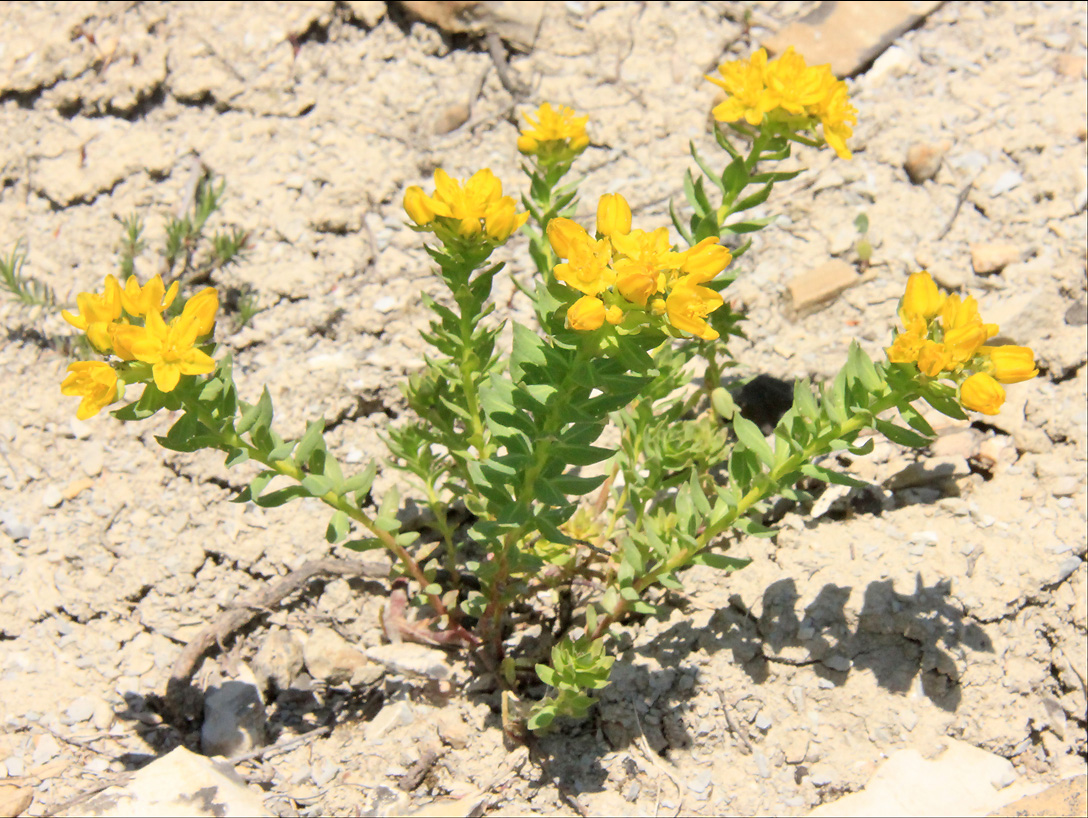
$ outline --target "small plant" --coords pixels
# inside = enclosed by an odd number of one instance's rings
[[[714,110],[721,168],[690,147],[700,174],[684,178],[685,205],[670,208],[679,246],[665,224],[636,229],[626,198],[617,191],[599,195],[594,226],[573,221],[578,185],[564,180],[588,143],[586,117],[544,104],[518,140],[528,184],[522,211],[490,169],[460,181],[437,169],[432,194],[415,185],[405,192],[404,207],[448,291],[441,301],[423,298],[434,317],[422,335],[431,348],[424,367],[403,386],[413,417],[387,431],[388,465],[408,474],[432,521],[436,542],[402,529],[395,490],[367,510],[379,459],[349,474],[326,445],[323,419],[315,419],[296,440],[275,431],[273,402],[266,387],[254,403],[242,399],[229,359],[210,340],[219,303],[216,288],[206,287],[181,304],[157,275],[144,284],[107,278],[103,294],[82,293],[79,316],[66,315],[105,359],[72,364],[61,391],[82,398],[76,414],[85,418],[123,399],[126,388],[143,387],[138,396],[112,413],[121,420],[143,420],[164,408],[182,413],[159,443],[171,450],[219,449],[231,468],[251,461],[257,468],[236,500],[271,508],[301,497],[318,498],[332,508],[326,539],[356,551],[386,550],[420,615],[401,636],[467,650],[503,695],[502,709],[509,734],[546,729],[559,717],[584,717],[615,663],[612,629],[620,620],[657,613],[661,590],[680,590],[684,568],[705,564],[729,573],[749,563],[728,553],[739,536],[770,536],[763,515],[778,497],[803,500],[802,478],[851,485],[857,481],[822,464],[831,452],[868,453],[872,429],[905,446],[925,446],[934,432],[916,406],[919,400],[952,417],[999,411],[1006,385],[1037,375],[1031,349],[986,345],[998,327],[982,322],[974,299],[942,294],[926,272],[908,278],[886,362],[874,362],[854,343],[832,383],[797,382],[792,405],[767,437],[737,409],[721,378],[742,320],[721,295],[736,276],[731,263],[751,246],[741,240],[768,223],[747,213],[770,197],[776,184],[798,174],[772,169],[798,144],[830,147],[845,160],[856,112],[828,66],[810,66],[791,50],[773,62],[762,52],[719,68],[728,98]],[[527,224],[535,325],[497,315],[491,285],[506,270],[491,254]],[[222,190],[203,187],[195,212],[169,229],[168,267],[189,270],[193,244]],[[214,252],[220,262],[245,243],[237,234]],[[512,349],[500,349],[499,332],[510,326]],[[519,638],[528,623],[540,625],[535,638]],[[462,505],[470,520],[457,525]]]
[[[23,244],[18,242],[7,256],[0,256],[0,285],[14,298],[29,307],[37,306],[50,307],[57,306],[58,300],[55,291],[46,284],[22,273],[22,269],[26,261],[26,253]]]
[[[858,232],[859,236],[855,246],[855,250],[859,261],[859,267],[863,270],[868,268],[871,261],[873,249],[868,237],[869,222],[868,217],[865,213],[861,213],[854,219],[854,224]]]

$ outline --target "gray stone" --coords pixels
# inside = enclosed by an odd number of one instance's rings
[[[688,788],[692,791],[698,793],[704,793],[710,787],[713,782],[713,777],[712,772],[708,770],[701,773],[688,783]]]
[[[919,544],[932,547],[936,546],[939,542],[939,536],[936,532],[929,530],[924,530],[913,533],[910,538],[911,543]]]
[[[913,184],[918,185],[935,177],[942,163],[943,158],[951,146],[951,142],[946,141],[939,143],[914,143],[908,149],[904,163],[904,168]]]
[[[852,666],[852,662],[849,658],[836,654],[832,654],[823,659],[823,664],[832,670],[840,672],[846,672],[850,670]]]
[[[763,778],[770,778],[771,772],[769,762],[766,755],[762,751],[756,750],[753,755],[753,759],[756,765],[759,775]]]
[[[340,771],[340,766],[327,762],[319,766],[315,765],[311,768],[311,776],[315,784],[319,787],[323,787],[335,778]]]
[[[765,712],[761,711],[756,717],[754,721],[754,726],[758,729],[765,732],[769,730],[773,725],[773,721]]]
[[[248,751],[265,743],[266,712],[256,677],[243,665],[242,679],[224,681],[206,691],[204,702],[204,720],[201,732],[201,750],[205,755],[231,757]]]
[[[261,794],[248,788],[243,780],[229,767],[219,765],[184,748],[180,747],[134,773],[124,786],[113,786],[57,814],[63,816],[179,815],[224,818],[238,816],[269,816],[274,815],[265,808]]]
[[[12,540],[16,541],[29,538],[31,531],[31,526],[26,523],[13,509],[6,508],[0,511],[0,527]]]
[[[1078,556],[1071,556],[1064,559],[1058,566],[1056,574],[1055,582],[1059,583],[1064,581],[1069,577],[1082,565],[1083,561]]]
[[[1003,173],[994,183],[991,187],[989,192],[991,197],[996,197],[1012,190],[1019,186],[1023,181],[1022,175],[1018,172],[1014,170],[1010,170]]]
[[[1080,489],[1080,481],[1076,476],[1071,476],[1057,477],[1051,484],[1049,488],[1051,494],[1056,497],[1069,497],[1077,494]]]

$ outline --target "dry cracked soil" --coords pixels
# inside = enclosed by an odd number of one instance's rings
[[[879,358],[908,273],[928,268],[942,285],[973,295],[1006,337],[1036,349],[1041,377],[1014,387],[1000,416],[944,423],[934,445],[918,452],[879,442],[870,457],[842,463],[871,487],[822,495],[812,507],[784,510],[775,539],[740,542],[753,565],[729,576],[696,567],[660,617],[620,627],[620,661],[590,718],[539,739],[533,752],[504,749],[495,696],[470,685],[462,656],[415,657],[417,674],[358,656],[385,656],[378,616],[388,589],[379,579],[318,578],[212,650],[196,678],[209,692],[250,671],[280,679],[256,753],[235,766],[277,815],[384,814],[413,811],[629,814],[800,814],[862,786],[881,759],[904,747],[932,756],[951,737],[1012,760],[1018,780],[1039,786],[1084,771],[1086,749],[1086,150],[1086,8],[1080,3],[928,3],[921,18],[874,34],[863,59],[841,45],[859,118],[850,162],[805,147],[794,158],[809,171],[778,189],[760,213],[775,219],[741,260],[731,298],[747,311],[747,340],[733,347],[743,374],[781,380],[834,374],[852,340]],[[264,309],[244,328],[230,315],[219,326],[244,395],[268,383],[285,436],[323,414],[338,457],[356,465],[382,452],[379,433],[407,411],[396,385],[422,364],[423,293],[439,293],[419,236],[405,224],[401,195],[441,166],[460,178],[485,165],[518,192],[517,114],[547,100],[590,114],[591,146],[580,160],[583,221],[602,192],[623,191],[640,225],[664,224],[690,162],[688,140],[714,154],[707,121],[715,90],[702,74],[807,27],[833,53],[841,32],[819,3],[618,3],[493,4],[483,25],[502,36],[511,95],[481,32],[449,33],[386,2],[8,3],[0,21],[0,250],[24,242],[28,273],[70,300],[115,270],[122,217],[145,213],[150,247],[160,246],[166,217],[182,204],[195,157],[228,184],[214,227],[250,230],[250,251],[241,263],[213,274],[220,288],[253,287]],[[199,724],[164,720],[160,696],[183,646],[222,613],[308,561],[336,555],[323,537],[327,516],[315,500],[267,510],[226,502],[245,479],[209,453],[169,454],[155,444],[170,418],[124,425],[105,415],[80,423],[58,387],[68,360],[45,340],[67,329],[57,314],[2,299],[0,458],[0,785],[31,790],[27,815],[43,815],[180,745],[200,748]],[[831,298],[814,300],[812,270],[849,270]],[[532,312],[508,279],[498,285],[498,302],[524,321]],[[868,217],[872,264],[857,264],[855,217]],[[503,252],[526,275],[524,238]],[[160,262],[150,249],[135,264],[146,275]],[[328,656],[346,649],[347,677]]]

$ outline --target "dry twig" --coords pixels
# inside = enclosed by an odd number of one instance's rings
[[[304,587],[312,579],[319,576],[355,576],[384,577],[388,575],[388,568],[382,564],[334,559],[326,559],[308,562],[254,596],[227,610],[186,645],[174,665],[168,682],[164,701],[166,710],[173,720],[191,721],[195,719],[202,707],[202,696],[191,685],[191,680],[207,652],[256,617],[280,604],[288,596]]]

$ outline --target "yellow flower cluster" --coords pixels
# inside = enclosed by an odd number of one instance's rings
[[[1031,379],[1038,374],[1031,348],[1011,345],[987,346],[985,342],[997,334],[998,325],[982,323],[975,298],[941,294],[928,272],[918,272],[909,277],[899,312],[904,329],[896,335],[886,352],[890,363],[914,363],[921,373],[929,378],[950,377],[960,384],[960,400],[965,408],[991,415],[997,414],[1005,400],[1005,391],[1001,384],[1011,384]]]
[[[715,119],[722,122],[733,122],[743,119],[753,126],[761,126],[765,118],[774,123],[783,123],[792,130],[803,130],[815,127],[818,121],[822,126],[824,139],[842,159],[850,159],[852,154],[846,146],[846,139],[852,136],[852,127],[857,121],[857,111],[850,103],[845,82],[835,79],[829,64],[808,67],[803,57],[790,48],[777,59],[769,61],[765,49],[759,49],[750,59],[725,63],[718,67],[722,79],[707,76],[708,80],[724,89],[730,96],[712,110]]]
[[[537,110],[535,119],[528,113],[522,114],[530,126],[521,132],[517,141],[518,150],[524,155],[533,155],[544,161],[570,161],[588,146],[589,140],[585,127],[589,116],[577,116],[571,108],[563,106],[553,109],[549,103],[545,102]]]
[[[162,392],[169,392],[176,388],[182,375],[208,374],[215,369],[215,361],[195,345],[212,332],[218,307],[218,296],[215,288],[207,287],[188,300],[180,314],[167,323],[162,316],[176,298],[178,286],[175,281],[167,291],[159,274],[141,288],[135,276],[130,276],[123,289],[113,275],[107,275],[103,293],[81,293],[77,298],[79,315],[63,310],[62,315],[69,324],[85,332],[92,346],[101,353],[114,356],[122,362],[139,362],[150,365],[153,381]],[[71,363],[61,388],[62,394],[83,397],[77,412],[77,418],[87,419],[120,397],[121,387],[118,373],[108,361]]]
[[[570,219],[556,218],[549,223],[547,232],[550,243],[558,257],[567,260],[554,268],[555,278],[584,294],[567,310],[567,325],[574,329],[585,331],[597,330],[605,323],[635,328],[652,316],[665,316],[672,328],[706,340],[715,340],[720,336],[706,321],[707,316],[723,304],[722,295],[704,285],[720,273],[732,260],[731,252],[714,238],[709,238],[682,252],[673,251],[667,228],[661,227],[649,232],[633,228],[630,206],[620,194],[607,194],[598,201],[596,237],[591,237],[585,229]]]
[[[502,243],[528,220],[528,213],[516,213],[516,204],[512,197],[502,195],[502,182],[488,169],[481,169],[463,184],[452,178],[443,169],[437,169],[434,174],[435,194],[429,197],[420,186],[411,186],[406,190],[403,205],[409,216],[417,225],[463,239],[483,238]]]

